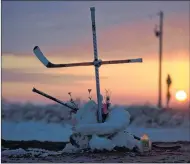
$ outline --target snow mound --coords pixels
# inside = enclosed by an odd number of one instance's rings
[[[77,123],[82,124],[88,124],[97,123],[97,115],[96,117],[97,111],[97,103],[96,105],[95,101],[91,101],[93,100],[89,101],[77,111],[77,114],[72,117],[75,119],[76,119]]]
[[[122,108],[117,107],[117,108],[111,110],[109,114],[109,116],[104,123],[96,123],[98,122],[91,124],[80,124],[76,126],[76,132],[78,132],[84,135],[90,135],[95,134],[100,135],[111,134],[117,132],[121,130],[124,130],[129,125],[130,121],[130,114]],[[86,113],[84,116],[88,117],[88,115]]]
[[[106,138],[102,137],[98,137],[97,135],[93,135],[92,139],[90,140],[89,144],[92,150],[109,150],[109,151],[113,150],[113,149],[115,146],[112,141]]]

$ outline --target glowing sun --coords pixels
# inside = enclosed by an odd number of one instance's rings
[[[180,90],[176,92],[175,96],[178,101],[185,101],[187,99],[187,95],[185,91],[181,90]]]

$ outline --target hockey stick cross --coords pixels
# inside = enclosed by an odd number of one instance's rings
[[[90,8],[91,12],[92,29],[93,39],[94,57],[94,61],[92,62],[71,63],[65,64],[55,64],[49,61],[43,54],[38,46],[35,46],[33,50],[34,53],[39,60],[48,68],[56,68],[67,67],[86,66],[92,66],[92,64],[95,68],[96,86],[97,93],[98,109],[98,116],[99,122],[102,122],[102,110],[101,112],[102,104],[102,99],[100,91],[99,72],[99,68],[101,65],[112,64],[116,64],[133,63],[137,63],[142,62],[142,58],[133,59],[117,60],[113,60],[103,61],[99,59],[98,58],[97,46],[96,35],[95,15],[95,8],[93,7]]]

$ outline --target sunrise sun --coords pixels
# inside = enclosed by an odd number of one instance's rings
[[[187,95],[185,91],[181,90],[180,90],[176,92],[175,96],[178,101],[185,101],[187,99]]]

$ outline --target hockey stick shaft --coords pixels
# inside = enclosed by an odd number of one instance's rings
[[[97,41],[96,30],[95,15],[95,7],[91,7],[90,9],[91,13],[92,31],[93,41],[94,57],[94,61],[97,61],[98,59]],[[99,67],[95,65],[94,64],[95,68],[95,71],[96,85],[97,98],[98,104],[98,118],[99,122],[102,122],[102,114],[101,107],[102,105],[100,93],[100,87],[99,72]]]
[[[69,108],[74,112],[76,113],[78,109],[78,108],[71,107],[71,106],[59,100],[58,99],[51,96],[43,92],[38,90],[35,88],[33,88],[32,91],[41,95],[56,102],[64,106]]]
[[[83,62],[81,63],[76,63],[62,64],[52,64],[48,65],[48,68],[55,68],[66,67],[70,67],[83,66],[89,66],[93,65],[93,62]]]
[[[136,63],[143,62],[142,58],[136,58],[138,59],[133,59],[119,60],[114,60],[106,61],[102,61],[101,65],[102,64],[120,64],[124,63],[122,64],[127,63]]]

